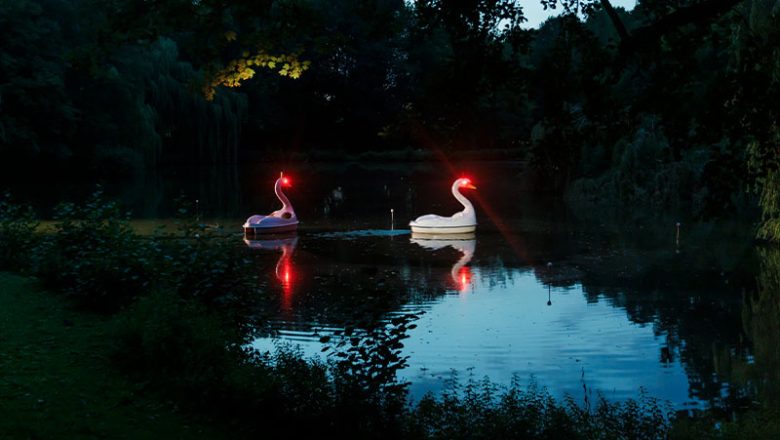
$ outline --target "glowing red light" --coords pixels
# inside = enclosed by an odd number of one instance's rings
[[[461,179],[460,177],[460,182],[459,186],[463,188],[472,189],[476,189],[476,188],[472,183],[471,179],[470,178],[462,177]]]
[[[283,185],[290,185],[290,182],[289,178],[285,177],[283,177],[282,180]]]

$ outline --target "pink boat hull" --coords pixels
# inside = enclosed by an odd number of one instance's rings
[[[244,226],[244,233],[248,235],[269,234],[297,231],[298,223],[293,224],[282,225],[274,226]]]

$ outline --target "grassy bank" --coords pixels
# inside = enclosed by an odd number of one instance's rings
[[[108,365],[112,347],[110,318],[71,310],[64,298],[41,291],[34,280],[0,272],[0,415],[0,438],[20,439],[115,438],[120,439],[165,438],[209,439],[222,437],[216,430],[178,412],[173,403],[161,401],[143,392],[139,385],[130,381]]]

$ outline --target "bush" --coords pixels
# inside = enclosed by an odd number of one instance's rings
[[[190,204],[181,196],[176,200],[178,217],[176,230],[170,233],[159,234],[152,239],[159,256],[155,265],[157,286],[175,291],[182,297],[193,298],[207,304],[245,306],[247,301],[253,301],[260,296],[259,285],[259,276],[245,248],[239,248],[234,236],[224,234],[222,230],[205,225],[186,207]]]
[[[116,344],[112,359],[126,372],[149,382],[155,390],[175,395],[192,410],[223,417],[238,423],[248,432],[308,432],[319,428],[301,420],[311,421],[322,420],[333,406],[332,389],[323,364],[303,359],[298,352],[282,347],[272,356],[262,355],[247,347],[237,331],[233,331],[225,320],[196,301],[184,299],[172,292],[159,292],[140,299],[118,316],[115,328]]]
[[[242,301],[258,298],[258,276],[245,252],[240,252],[233,238],[227,239],[217,231],[200,224],[183,210],[184,219],[175,232],[147,237],[138,235],[131,226],[128,213],[123,212],[117,203],[105,199],[99,186],[84,204],[62,203],[56,207],[53,227],[45,234],[35,234],[38,223],[30,206],[14,204],[7,194],[0,198],[0,268],[32,273],[38,277],[47,288],[65,293],[78,301],[80,305],[103,311],[116,311],[136,297],[155,289],[168,289],[210,304],[246,304]]]
[[[336,341],[323,350],[332,349],[330,367],[337,413],[332,417],[344,426],[350,426],[352,430],[371,436],[371,433],[380,432],[388,438],[394,438],[400,435],[403,416],[407,412],[408,383],[398,381],[397,372],[406,367],[408,356],[403,356],[401,341],[408,337],[407,331],[416,327],[412,322],[418,318],[417,314],[408,313],[396,315],[387,322],[382,320],[356,328],[348,325],[344,331],[335,332]],[[326,343],[332,339],[329,335],[320,339]]]
[[[13,270],[23,272],[29,271],[34,259],[33,255],[38,240],[35,231],[39,224],[30,205],[18,205],[13,202],[10,193],[7,192],[0,197],[0,270]]]
[[[129,215],[121,211],[116,203],[104,200],[102,191],[99,187],[83,206],[67,203],[58,206],[55,213],[56,224],[52,233],[46,235],[41,247],[36,269],[36,273],[46,286],[62,291],[74,297],[82,304],[100,309],[115,309],[137,295],[141,294],[151,286],[154,268],[153,259],[157,250],[153,244],[134,233],[129,222]]]
[[[231,350],[230,338],[223,324],[198,303],[184,300],[173,293],[161,292],[141,298],[117,317],[115,359],[126,372],[141,373],[172,383],[174,387],[184,390],[199,390],[196,394],[212,395],[221,387],[236,356]]]

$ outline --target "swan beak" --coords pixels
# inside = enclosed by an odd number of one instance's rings
[[[463,186],[466,187],[464,188],[475,190],[478,188],[473,185],[474,184],[469,183]]]

